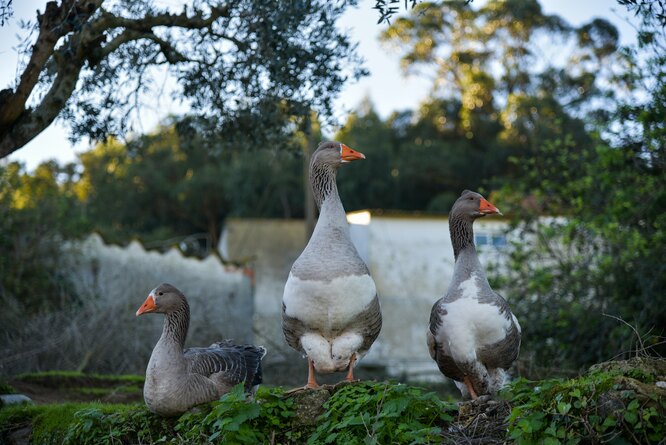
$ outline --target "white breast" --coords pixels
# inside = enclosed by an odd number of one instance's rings
[[[368,275],[354,275],[339,277],[327,282],[311,280],[302,280],[290,274],[285,287],[283,298],[286,314],[291,317],[297,318],[307,325],[324,331],[343,328],[355,317],[364,310],[376,295],[376,288],[373,279]]]
[[[461,283],[459,288],[462,292],[463,297],[449,303],[445,303],[441,306],[446,310],[446,314],[443,318],[441,326],[436,338],[445,351],[457,361],[476,360],[476,350],[483,347],[497,342],[503,339],[511,326],[511,321],[502,315],[498,306],[491,304],[480,303],[477,298],[478,292],[475,274],[471,278]]]

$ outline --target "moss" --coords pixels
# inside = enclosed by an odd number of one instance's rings
[[[653,383],[666,377],[666,359],[650,357],[635,357],[628,360],[603,362],[592,366],[589,371],[590,374],[601,372],[607,372],[627,376],[644,383]]]
[[[56,405],[49,405],[43,406],[41,411],[33,419],[33,423],[32,442],[46,445],[49,444],[58,444],[62,443],[69,427],[78,421],[74,415],[76,412],[90,405],[91,404],[58,404]]]
[[[5,381],[1,380],[0,381],[0,394],[14,394],[15,392],[14,388]]]
[[[4,407],[0,410],[0,439],[3,438],[3,434],[9,431],[17,428],[25,424],[31,423],[33,418],[44,408],[33,405],[20,404],[22,405],[15,405]]]
[[[75,371],[44,371],[46,372],[29,373],[21,374],[16,377],[17,380],[32,381],[71,381],[78,382],[82,380],[98,380],[106,382],[125,382],[130,383],[143,384],[146,377],[138,375],[89,374]]]

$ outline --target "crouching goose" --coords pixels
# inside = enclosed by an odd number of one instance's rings
[[[262,381],[261,361],[266,352],[263,347],[250,345],[235,345],[227,341],[215,343],[207,348],[192,348],[183,350],[190,319],[190,309],[185,296],[176,288],[169,284],[161,284],[151,292],[136,313],[137,316],[147,313],[163,313],[165,317],[162,334],[151,355],[146,372],[146,378],[144,388],[144,399],[149,409],[154,413],[165,416],[178,415],[199,404],[215,400],[232,389],[237,384],[243,382],[247,391],[253,391]]]
[[[313,233],[305,249],[293,265],[284,289],[282,310],[284,335],[288,344],[293,348],[305,354],[308,360],[308,380],[305,388],[317,387],[315,372],[325,374],[347,370],[346,380],[353,381],[353,367],[367,352],[380,332],[382,320],[375,284],[365,264],[352,244],[345,212],[339,197],[336,182],[337,169],[344,163],[365,158],[362,154],[339,142],[322,142],[313,154],[310,166],[310,181],[320,214]]]
[[[490,214],[501,214],[499,210],[477,193],[465,190],[454,204],[449,216],[449,228],[455,259],[454,274],[447,294],[435,303],[431,312],[427,341],[431,357],[436,361],[441,372],[454,381],[464,397],[476,399],[480,395],[495,394],[507,381],[507,370],[518,356],[522,329],[505,300],[491,288],[478,258],[474,243],[473,226],[474,219]]]

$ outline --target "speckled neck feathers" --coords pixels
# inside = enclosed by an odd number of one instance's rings
[[[449,217],[449,225],[450,235],[454,252],[454,258],[457,260],[461,251],[467,248],[475,249],[473,227],[473,221],[456,213],[452,213]]]
[[[329,197],[339,198],[336,182],[336,176],[337,172],[335,168],[328,164],[318,162],[314,158],[310,166],[310,182],[312,187],[314,198],[320,210],[324,200]]]
[[[182,349],[185,343],[190,321],[190,310],[189,305],[184,298],[182,301],[182,306],[172,312],[166,314],[163,329],[161,340],[163,339],[169,341],[174,342]]]

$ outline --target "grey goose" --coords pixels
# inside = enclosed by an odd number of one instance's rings
[[[427,342],[430,354],[444,375],[454,380],[463,397],[475,399],[479,396],[495,394],[507,381],[507,371],[518,356],[521,338],[521,329],[506,300],[491,288],[477,254],[474,242],[473,223],[476,219],[491,214],[501,214],[497,208],[476,192],[465,190],[455,202],[449,215],[449,227],[455,260],[453,277],[446,295],[435,303],[431,311]]]
[[[346,380],[353,381],[353,367],[368,351],[380,332],[382,321],[379,302],[375,285],[366,265],[360,257],[352,243],[344,209],[338,193],[336,175],[338,168],[343,164],[354,160],[365,159],[364,155],[339,142],[321,142],[313,154],[310,164],[310,180],[315,200],[320,212],[314,231],[307,245],[292,267],[284,289],[282,311],[282,326],[286,341],[291,347],[308,357],[308,380],[305,388],[317,388],[315,373],[328,374],[347,370]]]
[[[143,304],[136,312],[137,316],[148,313],[160,313],[165,315],[162,335],[153,350],[147,367],[144,388],[144,400],[150,411],[163,416],[171,416],[181,414],[196,405],[216,400],[239,383],[243,383],[247,391],[253,391],[262,381],[261,361],[267,351],[263,347],[250,345],[235,345],[228,341],[218,342],[207,348],[195,348],[183,349],[190,322],[190,309],[186,297],[176,287],[165,283],[152,290]]]

